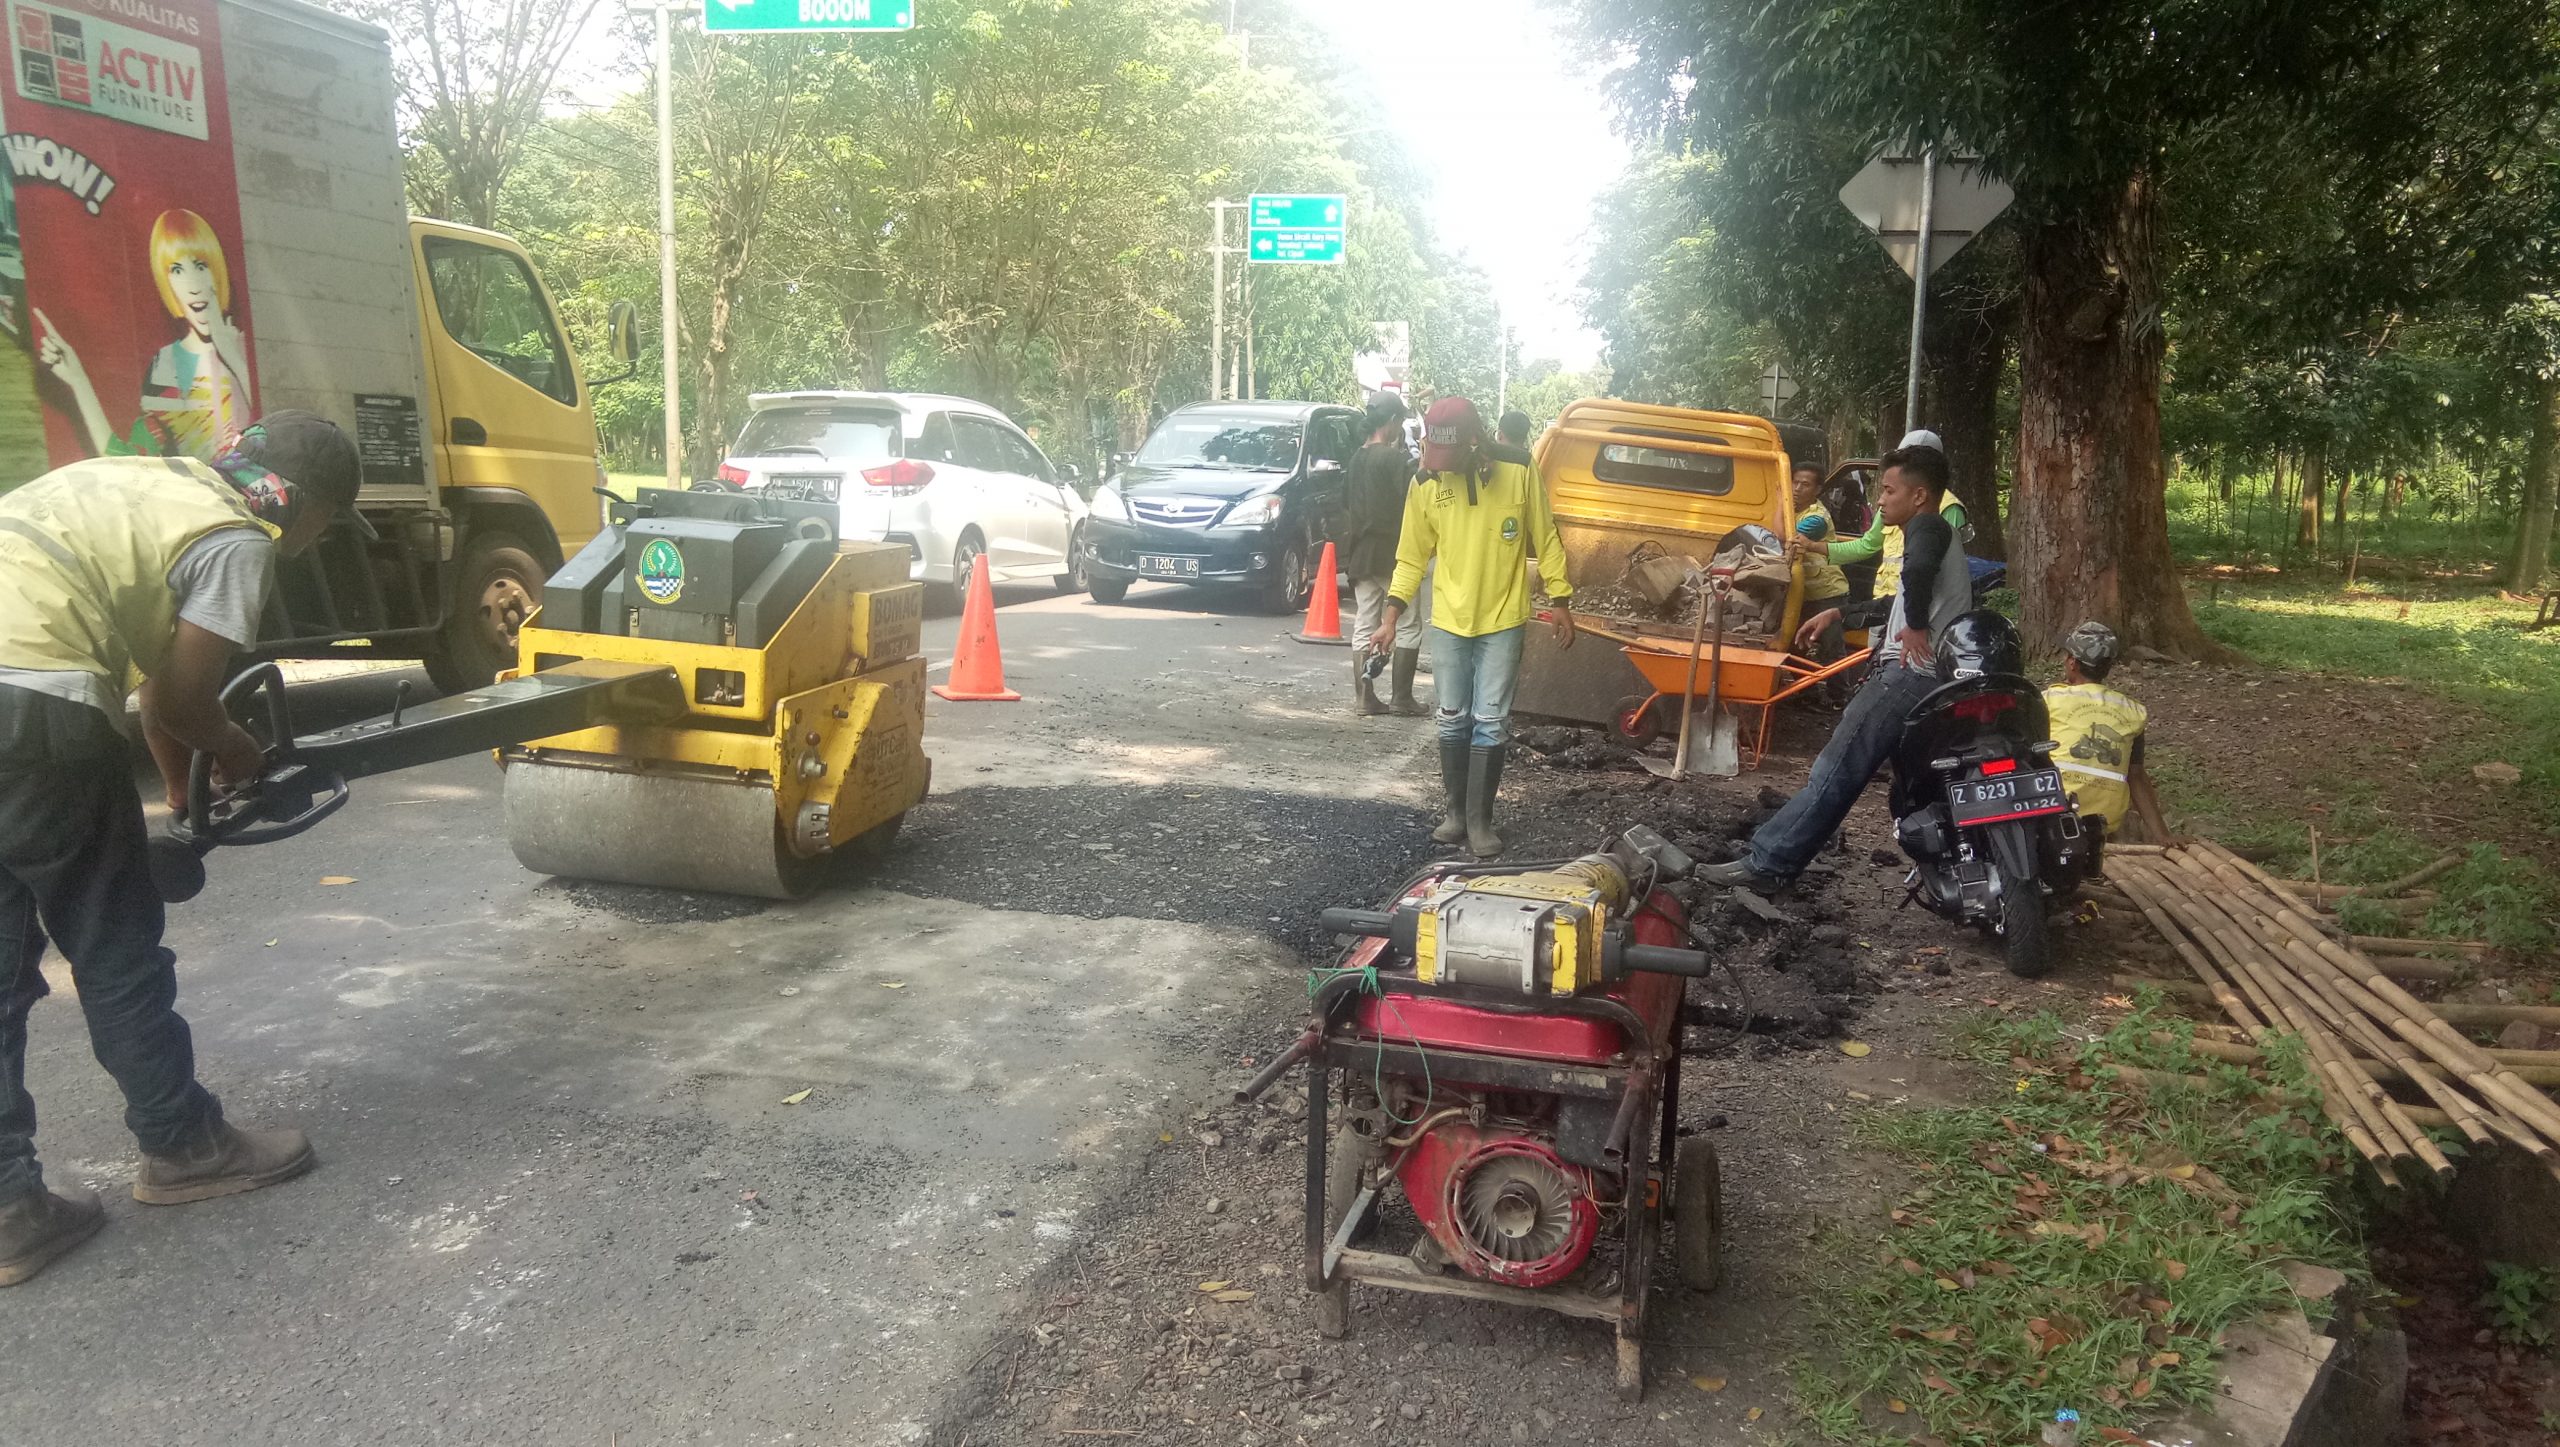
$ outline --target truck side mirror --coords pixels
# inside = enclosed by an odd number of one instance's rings
[[[590,385],[602,385],[627,380],[637,374],[640,349],[640,315],[636,306],[627,299],[611,302],[606,316],[607,348],[613,359],[622,365],[622,370],[612,376],[590,379]]]

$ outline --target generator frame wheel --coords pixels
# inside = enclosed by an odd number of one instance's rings
[[[1353,1121],[1347,1118],[1333,1133],[1325,1164],[1325,1221],[1328,1240],[1338,1230],[1361,1190],[1364,1178],[1381,1151],[1377,1139],[1356,1129]],[[1342,1340],[1351,1330],[1349,1279],[1336,1277],[1316,1297],[1319,1333],[1328,1340]],[[1377,1206],[1373,1200],[1364,1226],[1374,1230]],[[1364,1240],[1364,1233],[1355,1227],[1352,1241]]]
[[[1642,750],[1662,736],[1663,728],[1659,713],[1660,695],[1642,694],[1623,697],[1613,706],[1610,718],[1613,736],[1633,748]]]
[[[1720,1155],[1714,1143],[1693,1138],[1680,1143],[1674,1179],[1672,1251],[1674,1265],[1681,1282],[1695,1292],[1712,1292],[1722,1284],[1724,1274]]]

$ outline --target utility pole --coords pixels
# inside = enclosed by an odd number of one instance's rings
[[[1922,149],[1919,215],[1913,266],[1913,296],[1906,391],[1906,433],[1920,426],[1920,390],[1923,355],[1923,332],[1931,259],[1931,235],[1935,218],[1937,157],[1934,142]]]
[[[671,490],[685,487],[680,396],[679,318],[674,219],[674,152],[672,132],[672,23],[676,12],[693,13],[700,7],[680,0],[643,0],[628,7],[634,13],[649,11],[654,23],[652,55],[654,73],[657,141],[658,227],[664,408],[665,482]]]

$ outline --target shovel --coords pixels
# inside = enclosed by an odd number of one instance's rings
[[[1739,775],[1738,732],[1735,722],[1720,707],[1721,658],[1724,609],[1728,586],[1724,579],[1709,577],[1700,579],[1710,596],[1702,602],[1693,636],[1689,668],[1683,692],[1681,726],[1673,760],[1668,766],[1651,759],[1643,760],[1648,770],[1662,777],[1681,778],[1691,772],[1693,723],[1700,710],[1692,707],[1704,634],[1712,607],[1715,636],[1709,663],[1709,688],[1703,711],[1708,717],[1708,731],[1696,772],[1727,779]]]

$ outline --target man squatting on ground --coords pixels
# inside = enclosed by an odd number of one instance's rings
[[[1361,642],[1353,654],[1356,714],[1371,716],[1392,712],[1412,718],[1425,712],[1413,693],[1425,623],[1419,610],[1408,610],[1393,635],[1390,702],[1379,703],[1369,665],[1378,652],[1371,640],[1384,616],[1396,562],[1403,515],[1413,479],[1413,461],[1402,440],[1406,412],[1400,399],[1382,393],[1371,400],[1365,416],[1370,436],[1351,461],[1348,484],[1349,506],[1342,566],[1352,581],[1355,603],[1354,635]]]
[[[1902,531],[1903,547],[1898,591],[1858,607],[1863,612],[1886,612],[1870,672],[1812,766],[1807,783],[1751,837],[1745,857],[1699,871],[1708,882],[1767,892],[1790,882],[1837,831],[1860,793],[1887,758],[1909,713],[1938,684],[1931,631],[1957,618],[1971,606],[1970,578],[1960,538],[1939,509],[1949,479],[1944,453],[1931,446],[1903,446],[1884,458],[1879,505],[1886,526]],[[1799,651],[1846,611],[1833,608],[1804,621],[1795,640]],[[1851,618],[1851,626],[1875,626],[1865,618]]]
[[[119,1085],[142,1156],[131,1193],[145,1204],[177,1204],[264,1187],[307,1171],[315,1155],[301,1130],[240,1130],[196,1077],[189,1026],[176,1011],[174,955],[162,945],[164,910],[149,871],[144,817],[122,728],[127,690],[138,675],[143,729],[174,808],[183,806],[191,750],[210,754],[221,782],[252,780],[262,768],[259,744],[228,717],[218,698],[235,650],[255,643],[276,556],[302,553],[343,513],[369,533],[353,508],[360,474],[355,446],[335,425],[309,412],[278,411],[233,437],[209,465],[191,458],[113,457],[80,462],[43,475],[0,499],[0,1287],[23,1282],[102,1227],[106,1214],[92,1192],[45,1188],[34,1149],[35,1105],[23,1085],[29,1011],[49,991],[40,963],[49,935],[67,962],[97,1059]]]
[[[1434,403],[1426,415],[1422,475],[1408,493],[1386,616],[1368,640],[1371,650],[1388,648],[1422,581],[1424,569],[1437,558],[1430,626],[1442,777],[1449,813],[1432,837],[1441,844],[1465,843],[1478,858],[1496,857],[1504,846],[1493,825],[1493,809],[1508,743],[1507,728],[1531,605],[1526,566],[1534,548],[1544,592],[1561,606],[1571,595],[1561,540],[1528,454],[1487,440],[1473,402],[1453,396]],[[1553,621],[1559,646],[1570,647],[1575,632],[1570,610],[1557,606]]]

